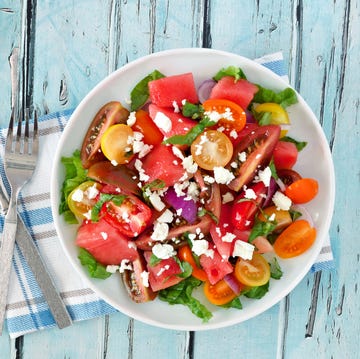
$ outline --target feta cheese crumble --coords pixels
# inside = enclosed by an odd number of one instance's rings
[[[281,192],[279,191],[278,191],[273,195],[272,199],[273,203],[274,203],[278,210],[285,210],[285,211],[289,210],[292,204],[292,202],[290,198],[289,198]]]
[[[176,251],[174,249],[172,245],[168,244],[162,244],[158,243],[154,245],[152,249],[152,252],[157,258],[162,259],[167,259],[172,257],[176,255]]]
[[[233,252],[233,256],[236,257],[240,257],[246,260],[251,260],[252,258],[255,247],[255,246],[247,242],[245,242],[241,240],[236,240],[235,243]]]
[[[233,173],[226,169],[222,167],[214,167],[214,177],[216,182],[220,184],[229,184],[235,177]]]
[[[154,119],[155,124],[159,127],[158,128],[162,130],[167,133],[168,132],[172,129],[172,123],[170,119],[163,113],[159,111],[156,115]]]

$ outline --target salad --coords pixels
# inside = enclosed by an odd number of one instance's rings
[[[130,102],[111,101],[101,108],[92,121],[83,140],[82,147],[76,150],[71,157],[61,158],[66,171],[59,211],[70,225],[78,225],[75,243],[79,248],[79,260],[88,270],[91,277],[103,279],[119,274],[131,299],[138,303],[148,302],[158,298],[171,304],[183,304],[204,321],[209,321],[212,315],[206,302],[200,302],[196,294],[200,289],[210,304],[227,308],[242,308],[241,296],[258,299],[266,295],[272,280],[280,280],[282,272],[277,258],[293,260],[311,247],[316,238],[316,230],[303,204],[312,200],[318,193],[318,182],[313,178],[303,178],[293,167],[306,142],[287,136],[291,125],[287,108],[297,102],[296,93],[290,88],[277,92],[248,81],[244,72],[238,67],[230,66],[221,70],[196,88],[193,74],[189,73],[167,76],[155,70],[135,85],[130,94]]]

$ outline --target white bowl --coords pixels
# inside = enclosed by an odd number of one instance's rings
[[[186,307],[179,305],[172,306],[157,299],[151,303],[135,304],[128,296],[119,277],[115,275],[104,281],[90,278],[77,258],[78,250],[74,243],[77,226],[65,224],[63,217],[58,214],[61,187],[64,177],[64,170],[60,160],[62,156],[70,156],[76,148],[80,148],[89,124],[100,107],[111,100],[118,100],[125,106],[131,90],[137,82],[155,69],[166,75],[193,72],[197,86],[204,80],[212,77],[219,69],[232,65],[241,67],[250,81],[275,90],[281,90],[289,86],[279,76],[253,61],[234,54],[208,49],[178,49],[156,53],[139,59],[124,66],[110,75],[97,85],[81,102],[71,117],[60,140],[55,157],[52,171],[51,192],[52,210],[55,226],[64,249],[76,271],[100,297],[123,313],[140,321],[160,327],[181,330],[205,330],[229,326],[249,319],[263,312],[278,302],[285,296],[301,281],[317,258],[330,226],[334,203],[335,191],[333,163],[326,139],[317,119],[303,99],[298,95],[299,102],[289,108],[292,127],[288,135],[309,143],[300,154],[295,169],[304,177],[313,177],[319,181],[319,192],[316,198],[306,206],[313,218],[318,235],[315,244],[304,254],[293,259],[279,261],[284,274],[281,280],[271,280],[269,292],[260,300],[248,300],[242,297],[243,310],[225,309],[206,304],[213,314],[213,318],[207,323],[202,323],[201,319],[194,316]]]

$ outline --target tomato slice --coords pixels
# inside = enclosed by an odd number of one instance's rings
[[[136,237],[146,228],[150,221],[152,213],[150,208],[135,196],[129,195],[128,194],[121,204],[117,205],[112,201],[109,201],[103,204],[100,213],[100,217],[102,217],[110,224],[128,237]]]
[[[96,203],[98,199],[98,194],[102,187],[99,183],[92,181],[86,181],[81,184],[77,187],[69,194],[68,199],[68,204],[69,208],[74,215],[80,219],[85,219],[89,217],[89,212]]]
[[[215,305],[223,305],[230,302],[231,301],[237,297],[237,295],[230,287],[224,279],[223,279],[212,285],[209,281],[205,281],[204,288],[204,293],[209,302]]]
[[[88,129],[83,141],[81,151],[81,160],[84,168],[89,168],[93,164],[104,159],[104,154],[100,151],[101,143],[100,145],[101,138],[105,131],[112,125],[118,123],[125,123],[129,115],[129,111],[122,106],[120,102],[113,101],[104,105],[98,112],[94,118]]]
[[[291,142],[279,141],[276,145],[273,152],[273,158],[274,164],[277,170],[282,169],[291,169],[295,164],[297,160],[298,155],[298,151],[294,143]]]
[[[223,99],[210,99],[205,101],[202,105],[205,111],[210,113],[214,112],[220,115],[222,117],[218,122],[218,124],[225,127],[226,129],[231,130],[241,131],[244,127],[246,123],[246,114],[244,110],[237,104],[229,100]]]
[[[260,126],[249,134],[249,136],[243,138],[235,148],[230,164],[226,167],[233,172],[236,178],[228,185],[231,190],[238,191],[245,185],[249,183],[254,177],[259,167],[267,165],[270,160],[274,148],[279,138],[280,131],[280,127],[276,125],[270,125],[266,126]],[[246,159],[244,163],[240,160],[239,155],[244,152],[246,153]],[[233,168],[233,163],[236,163],[236,168]]]
[[[270,277],[270,265],[262,255],[255,252],[251,260],[245,260],[239,257],[235,265],[234,274],[238,281],[247,286],[251,286],[251,287],[264,285],[269,281]]]
[[[200,167],[206,170],[212,170],[216,167],[223,167],[227,165],[231,158],[233,154],[233,146],[230,140],[224,133],[214,130],[208,130],[203,133],[196,138],[193,142],[191,146],[191,153],[194,160]]]
[[[303,178],[296,181],[289,185],[285,190],[285,195],[291,199],[293,203],[298,204],[306,203],[310,201],[317,195],[318,191],[318,183],[315,179],[309,178]]]
[[[187,245],[183,245],[178,251],[178,257],[183,261],[185,261],[189,263],[192,267],[192,276],[202,281],[206,281],[207,280],[207,276],[204,270],[198,267],[195,261],[191,250],[189,246]]]
[[[246,191],[242,191],[238,197],[236,198],[232,207],[231,217],[231,221],[235,228],[241,231],[251,229],[253,225],[255,216],[264,200],[264,194],[268,191],[263,182],[258,182],[251,186]],[[245,197],[249,190],[253,193],[257,197],[253,199],[246,199]]]
[[[147,112],[143,110],[138,110],[135,115],[136,117],[136,121],[134,125],[131,126],[134,131],[140,131],[143,135],[143,142],[149,145],[155,145],[160,144],[163,140],[163,135],[160,131]]]
[[[277,238],[273,246],[276,253],[279,257],[284,258],[291,258],[299,255],[303,253],[311,247],[314,242],[316,238],[316,229],[310,226],[309,222],[305,220],[297,220],[285,229]]]
[[[123,124],[117,124],[109,127],[104,133],[101,138],[101,149],[107,159],[109,159],[114,165],[121,164],[129,163],[129,162],[133,156],[133,151],[131,141],[134,135],[133,131],[130,126]]]

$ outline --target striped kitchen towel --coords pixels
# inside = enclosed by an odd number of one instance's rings
[[[63,251],[55,230],[50,205],[50,168],[59,139],[72,113],[72,109],[42,117],[39,124],[40,136],[40,156],[37,168],[32,179],[21,193],[19,204],[21,214],[53,278],[56,285],[63,297],[73,321],[79,321],[98,317],[116,312],[116,310],[101,299],[84,283],[72,267]],[[56,325],[52,316],[33,275],[19,249],[16,246],[13,260],[6,317],[8,332],[12,338],[38,330],[52,327]],[[287,70],[281,53],[275,53],[256,60],[287,80]],[[327,240],[321,253],[312,270],[319,270],[331,267],[333,260],[330,244]],[[6,128],[0,132],[1,152],[5,141]],[[0,216],[0,228],[2,232],[4,218]],[[2,165],[0,169],[2,177],[4,177]]]

